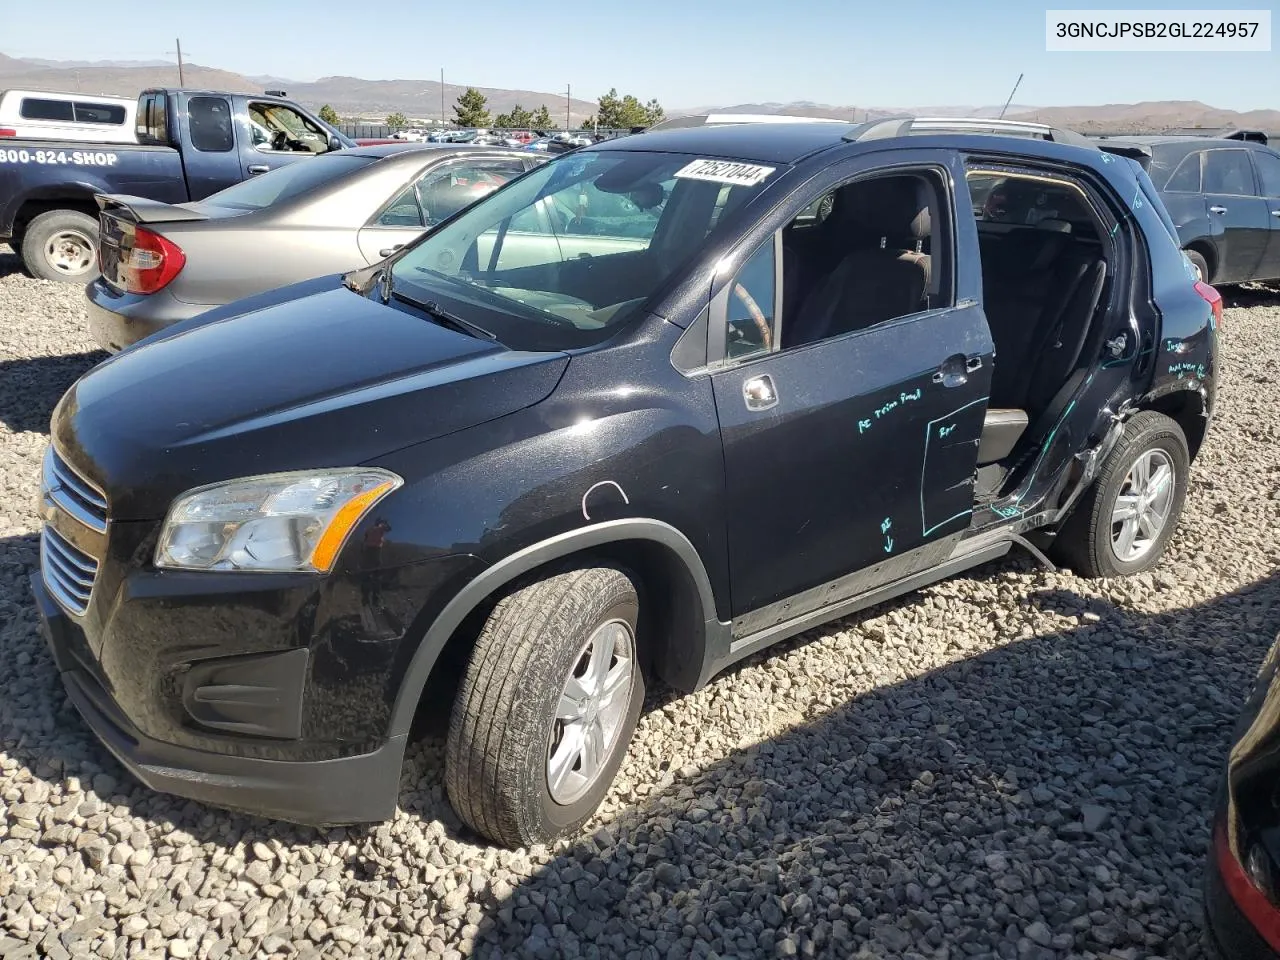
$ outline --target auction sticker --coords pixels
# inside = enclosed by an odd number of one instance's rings
[[[0,147],[0,163],[23,164],[54,164],[109,167],[116,164],[119,156],[114,152],[100,151],[15,148]]]
[[[674,174],[677,179],[689,179],[744,186],[755,186],[768,177],[776,168],[734,161],[700,159],[691,162]]]

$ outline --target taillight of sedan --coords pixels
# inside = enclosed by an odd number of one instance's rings
[[[134,294],[152,294],[162,289],[176,277],[184,267],[186,260],[184,253],[175,243],[163,236],[140,226],[135,226],[132,246],[121,248],[118,276],[123,282],[125,291]]]

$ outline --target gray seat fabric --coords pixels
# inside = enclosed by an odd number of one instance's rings
[[[783,321],[783,345],[788,347],[836,336],[919,311],[927,306],[931,279],[930,255],[922,250],[931,230],[930,202],[933,195],[926,185],[916,177],[893,177],[853,184],[838,191],[832,213],[823,226],[823,252],[840,256],[833,269],[820,278],[813,290],[803,292],[801,304],[793,319]],[[798,263],[791,268],[795,277]]]

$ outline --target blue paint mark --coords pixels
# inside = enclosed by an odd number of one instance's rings
[[[1008,507],[992,507],[992,512],[1005,519],[1010,519],[1018,516],[1023,513],[1023,509],[1016,506],[1010,506]]]
[[[860,435],[872,426],[872,422],[870,419],[859,419],[858,424],[858,430]]]
[[[884,549],[886,553],[891,553],[893,548],[894,541],[891,537],[887,537],[885,542]]]
[[[1144,206],[1140,187],[1135,193],[1135,196],[1132,205],[1133,209],[1136,210],[1140,209]]]
[[[1181,377],[1193,374],[1199,379],[1203,379],[1205,375],[1205,366],[1201,363],[1197,363],[1187,362],[1185,363],[1173,364],[1168,367],[1168,373],[1174,375]]]
[[[886,534],[891,527],[892,523],[891,518],[886,517],[880,525],[880,529],[882,534]]]
[[[1109,164],[1114,162],[1114,156],[1111,154],[1106,152],[1102,152],[1101,159],[1103,163]]]
[[[1109,234],[1113,237],[1116,236],[1119,230],[1120,225],[1118,221],[1113,227]]]

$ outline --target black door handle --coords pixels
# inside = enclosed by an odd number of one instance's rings
[[[941,364],[932,376],[932,381],[949,388],[961,386],[968,382],[967,367],[969,360],[962,353],[950,356]]]
[[[983,365],[983,358],[979,355],[975,355],[967,358],[965,364],[965,368],[967,372],[974,372],[981,369]]]

